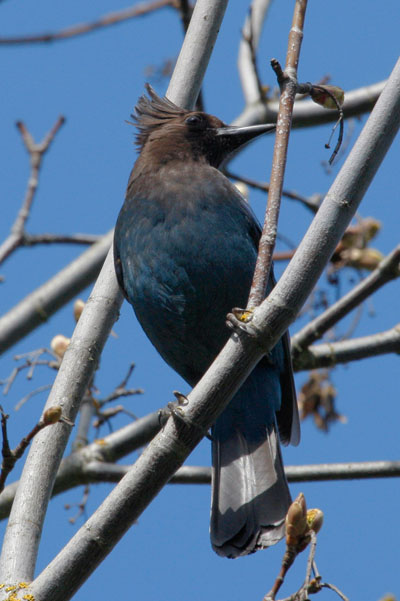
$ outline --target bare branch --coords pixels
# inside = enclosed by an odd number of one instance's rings
[[[334,591],[342,600],[343,601],[350,601],[348,597],[344,595],[344,593],[334,585],[329,583],[320,583],[319,586],[322,590],[322,588],[327,588]]]
[[[55,406],[44,413],[43,417],[19,443],[13,450],[10,449],[7,431],[7,422],[9,415],[5,414],[1,406],[0,407],[2,435],[3,436],[2,455],[3,459],[1,467],[0,480],[0,494],[4,489],[5,481],[14,467],[17,460],[21,458],[32,440],[41,430],[62,420],[62,416],[61,407]]]
[[[255,56],[258,46],[261,33],[272,0],[253,0],[243,28],[243,32],[239,47],[238,62],[238,69],[245,100],[247,105],[264,99],[260,89],[260,85],[259,78],[255,69]],[[251,41],[251,47],[248,41],[250,37]]]
[[[290,482],[321,481],[342,480],[400,477],[400,461],[375,461],[373,462],[356,462],[308,465],[298,466],[286,466],[285,471],[287,477]]]
[[[283,189],[281,194],[291,200],[295,200],[303,204],[315,214],[319,207],[322,197],[320,194],[315,194],[310,197],[304,197],[296,192]],[[229,170],[224,169],[224,174],[231,179],[242,182],[249,186],[264,192],[269,192],[271,186],[267,183],[262,183],[241,175],[234,174]]]
[[[294,367],[295,371],[299,371],[325,367],[331,367],[341,363],[347,363],[351,361],[359,360],[384,354],[400,352],[400,324],[391,329],[374,335],[336,342],[311,346],[295,358],[294,363]]]
[[[44,233],[42,234],[34,234],[36,235],[25,234],[21,246],[31,246],[41,244],[52,244],[56,243],[71,244],[79,244],[90,245],[95,243],[102,237],[101,235],[83,234],[78,233],[70,235],[58,234]]]
[[[48,320],[56,311],[67,303],[92,282],[97,276],[111,245],[114,231],[110,231],[91,247],[44,284],[38,288],[0,318],[0,354],[6,350],[37,327]]]
[[[90,23],[86,23],[74,25],[56,32],[49,32],[31,35],[0,38],[0,44],[5,45],[16,45],[38,43],[49,43],[67,39],[92,32],[105,27],[115,25],[122,22],[139,16],[143,16],[161,8],[168,7],[176,7],[176,0],[153,0],[152,2],[142,3],[123,10],[107,14]]]
[[[319,316],[305,326],[302,330],[292,337],[292,351],[293,359],[296,360],[299,354],[311,344],[320,338],[341,319],[377,290],[388,282],[400,276],[400,244],[386,257],[381,261],[376,269],[356,286],[347,294],[337,302],[331,306]]]
[[[285,473],[289,482],[295,483],[304,482],[345,480],[400,477],[400,461],[377,461],[373,462],[360,462],[338,463],[291,466],[285,466]],[[93,461],[86,466],[86,475],[90,477],[91,482],[101,481],[118,482],[129,470],[131,466],[119,465]],[[211,468],[203,466],[182,466],[170,480],[169,484],[211,484]],[[1,505],[0,507],[0,517],[2,517]]]
[[[43,158],[56,134],[65,121],[64,117],[60,116],[53,127],[46,135],[40,143],[36,143],[24,124],[21,122],[17,122],[17,126],[21,134],[24,143],[30,157],[31,170],[24,201],[13,225],[9,237],[4,241],[0,247],[0,265],[17,247],[22,246],[25,234],[25,225],[28,218],[38,185],[39,179],[39,174]]]
[[[297,88],[297,69],[300,53],[307,0],[296,0],[292,25],[289,35],[285,70],[283,74],[278,62],[274,59],[270,62],[277,75],[281,93],[277,122],[272,166],[269,187],[268,200],[263,229],[258,248],[258,253],[255,270],[247,305],[247,309],[252,309],[260,304],[264,298],[271,269],[273,252],[275,244],[286,163],[293,107]]]
[[[112,445],[107,442],[109,436],[80,450],[62,461],[52,493],[52,497],[78,486],[90,483],[110,482],[117,483],[127,474],[132,466],[116,464],[103,459],[103,450],[108,449],[112,455]],[[285,473],[289,482],[295,483],[304,482],[327,481],[400,477],[400,461],[377,461],[373,462],[360,462],[338,463],[291,466],[285,466]],[[170,484],[211,484],[211,468],[204,466],[182,466],[169,481]],[[151,414],[147,424],[139,425],[142,434],[131,434],[131,446],[137,448],[142,446],[156,435],[159,428],[158,420],[153,418],[157,414]],[[14,499],[18,481],[5,487],[0,499],[0,520],[5,519],[9,514]]]
[[[229,0],[218,0],[214,2],[210,0],[201,0],[196,3],[180,53],[167,90],[166,96],[181,108],[191,108],[195,105],[214,45]],[[212,19],[210,16],[212,9]],[[194,48],[198,49],[194,53]]]

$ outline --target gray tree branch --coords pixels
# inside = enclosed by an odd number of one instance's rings
[[[126,21],[130,19],[145,15],[162,8],[176,6],[174,0],[154,0],[147,3],[143,2],[123,10],[114,12],[100,17],[93,22],[76,24],[56,32],[43,32],[45,33],[0,38],[0,45],[16,45],[44,43],[48,44],[54,42],[63,40],[93,32],[94,31]]]
[[[319,316],[310,322],[300,331],[292,337],[292,357],[295,362],[299,354],[311,344],[320,338],[341,319],[362,302],[386,283],[400,276],[400,244],[386,257],[379,263],[378,267],[347,294],[332,305]]]
[[[382,354],[395,353],[400,353],[400,323],[398,325],[387,331],[363,337],[312,346],[302,352],[296,359],[294,363],[294,368],[296,371],[307,370],[326,367],[332,367],[338,364],[354,361],[377,356]]]
[[[357,462],[322,464],[316,464],[285,467],[285,473],[289,482],[293,483],[304,482],[327,481],[400,477],[400,461],[371,461],[369,462]],[[170,484],[211,484],[211,468],[203,466],[182,466],[170,480]],[[131,467],[124,465],[106,464],[98,462],[94,462],[87,465],[87,473],[96,481],[119,482]]]
[[[37,327],[48,320],[54,313],[90,284],[97,277],[112,242],[113,234],[112,230],[49,280],[26,297],[0,318],[0,354],[2,353]]]
[[[238,62],[238,69],[246,105],[250,105],[254,102],[261,101],[258,77],[254,67],[254,63],[251,49],[248,40],[250,36],[253,49],[253,53],[257,51],[258,46],[264,23],[268,13],[268,10],[271,4],[271,0],[252,0],[249,14],[246,18],[243,29],[242,38],[239,45]]]
[[[39,175],[41,166],[44,156],[48,150],[56,134],[65,121],[64,117],[60,116],[55,124],[40,143],[36,143],[23,122],[17,122],[17,126],[20,132],[23,141],[30,158],[30,164],[31,168],[24,200],[13,225],[10,234],[0,247],[0,265],[17,248],[25,244],[25,227],[39,183]]]

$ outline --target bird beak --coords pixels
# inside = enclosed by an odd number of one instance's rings
[[[227,126],[220,127],[215,130],[215,135],[226,148],[230,148],[228,152],[232,152],[250,141],[256,137],[262,134],[273,132],[276,128],[276,124],[258,124],[260,125],[247,126],[243,127]]]

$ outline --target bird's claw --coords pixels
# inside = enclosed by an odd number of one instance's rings
[[[251,321],[253,317],[253,309],[249,309],[233,308],[231,313],[228,313],[226,320],[226,324],[229,328],[235,332],[240,331],[252,336],[251,329],[247,326]]]
[[[183,409],[184,406],[188,405],[189,401],[187,397],[183,394],[177,391],[172,391],[177,400],[176,401],[172,401],[167,404],[167,408],[165,408],[159,411],[159,420],[161,427],[164,427],[166,421],[171,416],[179,421],[184,424],[194,427],[198,430],[202,431],[203,435],[210,440],[212,440],[212,438],[208,431],[204,433],[204,430],[201,426],[190,420],[184,412]]]
[[[176,399],[177,399],[175,403],[171,403],[169,404],[173,404],[177,407],[182,407],[188,405],[189,401],[187,397],[182,393],[179,393],[181,392],[175,390],[173,393]]]

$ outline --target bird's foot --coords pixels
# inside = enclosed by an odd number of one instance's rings
[[[236,333],[244,332],[248,336],[259,341],[261,340],[260,332],[254,322],[252,323],[254,313],[254,309],[250,308],[250,309],[233,308],[231,313],[228,314],[226,318],[226,324],[229,329]],[[274,363],[272,358],[271,351],[267,351],[265,355],[266,360],[272,364]]]
[[[231,313],[228,313],[226,320],[226,326],[235,332],[241,331],[251,336],[252,335],[251,328],[248,327],[248,325],[251,321],[253,317],[253,309],[249,309],[233,308]]]
[[[187,415],[183,412],[183,407],[188,406],[189,400],[184,394],[177,391],[173,391],[176,401],[169,402],[166,408],[159,411],[159,421],[162,428],[165,424],[168,418],[172,416],[175,419],[185,424],[193,427],[202,432],[204,436],[210,440],[212,440],[212,438],[208,431],[204,432],[204,429],[198,424],[189,419]]]

